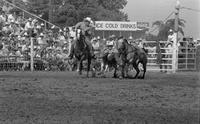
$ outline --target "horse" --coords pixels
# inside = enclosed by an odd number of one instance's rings
[[[76,40],[73,42],[75,42],[73,46],[74,48],[74,56],[77,61],[77,63],[79,75],[82,75],[83,65],[83,61],[85,61],[86,59],[87,63],[87,77],[89,77],[89,73],[92,60],[92,56],[90,50],[85,41],[85,37],[80,29],[77,29],[76,32]]]
[[[129,42],[125,39],[122,40],[122,41],[118,43],[118,50],[120,54],[120,58],[122,62],[121,65],[121,78],[128,77],[128,69],[126,69],[126,74],[125,71],[125,67],[130,67],[128,66],[132,65],[136,71],[136,73],[134,77],[134,79],[138,78],[140,79],[144,79],[145,77],[147,62],[147,51],[142,48],[137,47],[139,46],[134,46],[128,43]],[[140,72],[140,70],[138,66],[140,64],[144,65],[143,66],[143,74],[142,76],[138,76]]]

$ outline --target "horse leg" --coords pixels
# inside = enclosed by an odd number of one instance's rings
[[[90,67],[91,63],[91,59],[88,59],[87,72],[87,79],[89,76]]]
[[[114,73],[113,78],[117,78],[117,65],[118,64],[114,65]]]
[[[136,78],[134,79],[138,78],[138,76],[140,72],[139,67],[138,69],[138,64],[137,63],[133,63],[133,66],[136,71],[136,74],[134,78]]]
[[[121,65],[121,72],[120,79],[124,78],[125,74],[124,75],[125,65]]]
[[[129,72],[128,68],[129,70],[129,66],[128,63],[125,67],[125,78],[129,78],[130,77],[128,73]]]
[[[109,67],[106,63],[105,68],[104,72],[105,71],[106,72],[110,71],[109,70],[108,71]]]
[[[143,74],[144,75],[140,78],[143,79],[145,78],[146,68],[147,63],[143,63],[143,72],[144,70]]]
[[[99,72],[103,72],[105,67],[105,65],[103,61],[101,64],[101,71]]]
[[[78,64],[78,69],[79,75],[82,75],[82,70],[83,64],[82,66],[82,62],[81,60]]]

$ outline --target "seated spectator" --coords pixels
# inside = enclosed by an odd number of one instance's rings
[[[4,25],[7,20],[7,14],[6,16],[5,12],[1,12],[0,17],[0,23],[1,21]]]
[[[66,40],[63,32],[61,31],[63,30],[60,30],[58,36],[58,40],[60,45],[63,46],[65,44]]]
[[[3,49],[2,51],[3,47],[3,44],[1,42],[0,47],[0,56],[3,56]]]
[[[44,38],[44,34],[42,32],[39,37],[37,39],[39,45],[43,46],[47,44]]]
[[[12,31],[11,26],[10,28],[9,23],[6,22],[4,28],[3,26],[2,31],[4,35],[4,36],[8,36]]]
[[[131,35],[128,39],[128,43],[131,44],[132,44],[133,40],[133,37]]]
[[[142,39],[139,39],[138,42],[138,47],[143,48],[144,48],[144,47]]]
[[[13,14],[10,13],[9,12],[7,21],[8,23],[15,22],[15,18],[14,18]]]

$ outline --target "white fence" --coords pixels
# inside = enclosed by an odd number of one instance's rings
[[[179,43],[183,45],[179,46],[178,57],[178,70],[182,71],[193,70],[197,70],[196,62],[197,56],[196,57],[197,53],[196,55],[197,50],[196,46],[192,46],[192,44],[191,44],[186,41],[182,41]]]
[[[172,47],[170,48],[166,47],[166,43],[168,42],[164,41],[161,41],[158,43],[155,41],[145,41],[143,42],[145,49],[149,50],[148,51],[148,60],[147,69],[150,71],[172,71],[176,68],[173,68],[173,51]]]
[[[179,42],[180,46],[178,48],[177,56],[175,53],[175,55],[173,54],[175,49],[174,49],[172,44],[172,47],[167,47],[167,41],[160,41],[159,44],[155,41],[145,41],[144,44],[145,47],[148,51],[148,65],[147,69],[150,71],[161,71],[167,72],[179,71],[196,70],[196,47],[194,46],[189,46],[191,45],[187,42],[189,41],[183,41]],[[177,63],[177,65],[173,64],[176,63]]]

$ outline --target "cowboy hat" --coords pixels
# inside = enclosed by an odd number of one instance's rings
[[[25,31],[24,36],[28,36],[28,33],[26,32]]]
[[[62,29],[60,29],[59,32],[62,32]]]
[[[173,32],[172,28],[171,30],[170,28],[169,32]]]
[[[110,38],[115,38],[117,36],[114,35],[112,35],[108,38],[112,39]]]
[[[44,36],[44,34],[42,33],[40,33],[40,36]]]
[[[28,21],[32,21],[31,17],[30,19],[29,17]]]
[[[96,41],[98,39],[95,37],[94,36],[93,41]]]
[[[83,20],[86,21],[91,22],[92,21],[90,17],[87,17]]]
[[[54,24],[51,28],[52,29],[56,28],[55,27]]]
[[[129,40],[132,40],[134,38],[131,36],[130,35]]]

